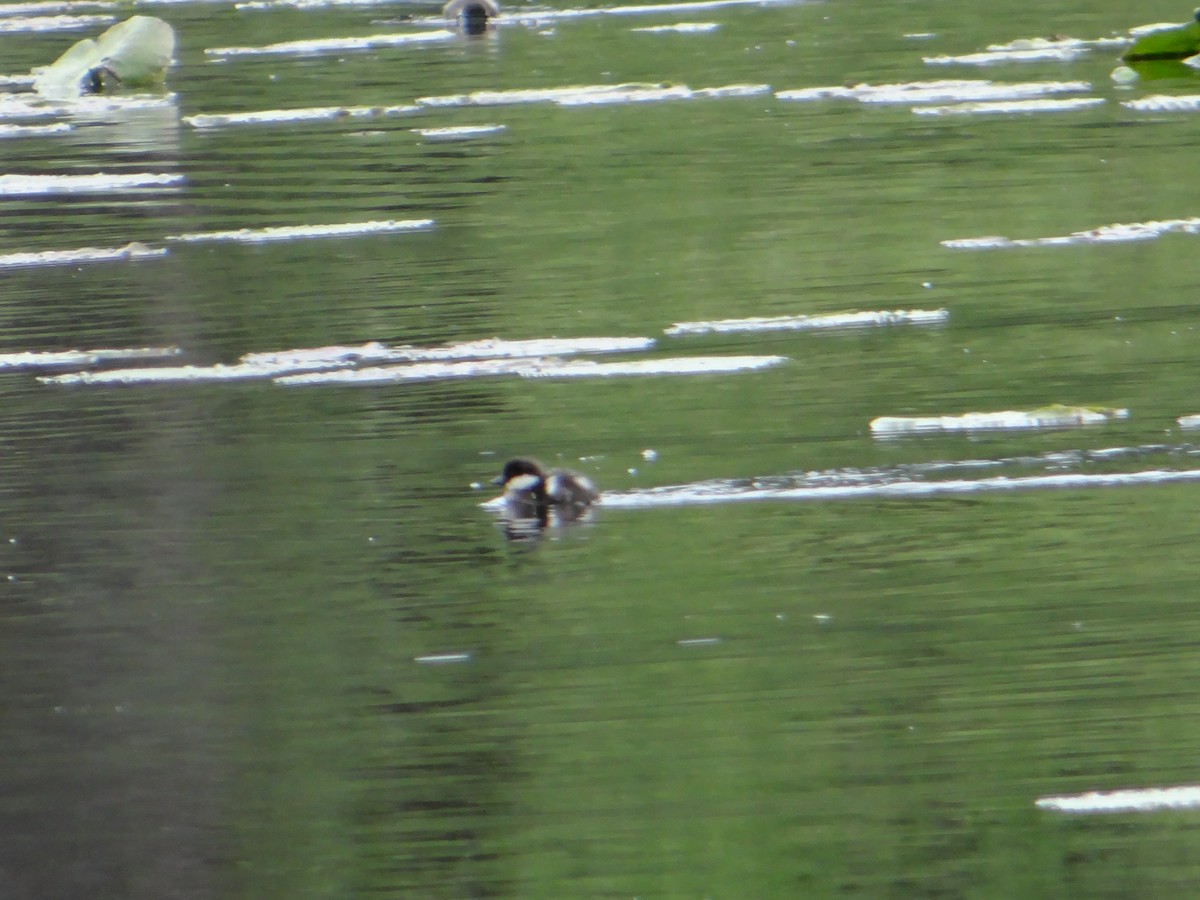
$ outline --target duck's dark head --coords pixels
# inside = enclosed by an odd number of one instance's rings
[[[506,462],[500,476],[492,480],[492,484],[503,485],[507,484],[514,478],[531,475],[540,478],[545,478],[545,472],[540,463],[532,458],[513,458]]]
[[[445,17],[459,24],[465,33],[475,35],[481,34],[487,29],[489,20],[498,16],[500,12],[498,4],[493,0],[450,0],[444,7],[444,13]]]

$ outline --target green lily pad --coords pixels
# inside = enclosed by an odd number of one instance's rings
[[[1125,53],[1122,58],[1127,61],[1168,60],[1177,60],[1186,58],[1200,53],[1200,10],[1197,10],[1192,21],[1177,27],[1152,31],[1137,39]]]
[[[109,90],[116,86],[137,88],[161,86],[167,68],[171,63],[175,45],[174,31],[169,24],[155,17],[134,16],[111,27],[96,39],[84,39],[75,44],[50,66],[34,70],[36,90],[43,95],[58,98],[67,98]]]

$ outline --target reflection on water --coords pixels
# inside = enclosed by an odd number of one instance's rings
[[[1179,436],[1195,409],[1190,106],[1195,79],[1113,82],[1116,49],[1090,40],[1076,56],[1018,44],[1012,35],[1116,34],[1129,24],[1125,6],[878,9],[832,4],[719,2],[514,12],[484,41],[447,33],[430,9],[393,31],[369,4],[288,2],[163,5],[181,40],[167,95],[99,97],[55,105],[29,94],[27,71],[56,57],[72,35],[0,34],[4,210],[0,569],[6,765],[0,808],[0,896],[17,898],[626,896],[1185,897],[1196,876],[1186,810],[1193,783],[1196,450]],[[593,522],[508,542],[479,487],[508,458],[530,453],[589,474],[603,491]],[[944,430],[876,441],[870,423],[968,411],[1041,411],[1058,402],[1130,413],[1094,427]],[[1008,53],[979,78],[929,80],[930,64],[978,66],[977,53]],[[986,240],[1011,252],[956,253]]]

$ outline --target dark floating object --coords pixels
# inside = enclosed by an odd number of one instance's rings
[[[505,463],[502,473],[491,482],[505,487],[505,516],[509,537],[528,537],[548,526],[551,511],[559,523],[575,522],[584,518],[599,499],[599,494],[590,479],[580,473],[564,468],[545,469],[538,461],[530,458],[514,458]]]
[[[465,33],[471,35],[476,35],[484,33],[488,27],[489,20],[500,16],[500,9],[498,3],[493,0],[450,0],[446,4],[443,11],[446,18],[451,21]]]
[[[1193,20],[1177,27],[1158,30],[1150,32],[1137,39],[1123,55],[1122,59],[1128,62],[1174,60],[1181,60],[1200,53],[1200,8],[1193,13]]]

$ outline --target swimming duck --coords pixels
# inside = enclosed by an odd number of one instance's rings
[[[508,517],[515,520],[536,520],[541,527],[548,525],[549,513],[553,509],[559,522],[574,522],[584,517],[592,505],[599,500],[599,494],[592,483],[586,476],[565,468],[555,468],[548,471],[536,460],[529,458],[515,458],[507,461],[501,474],[492,483],[504,486]]]
[[[489,19],[496,18],[500,13],[500,8],[496,0],[449,0],[443,9],[444,17],[453,22],[467,34],[475,35],[482,34],[487,28]]]

